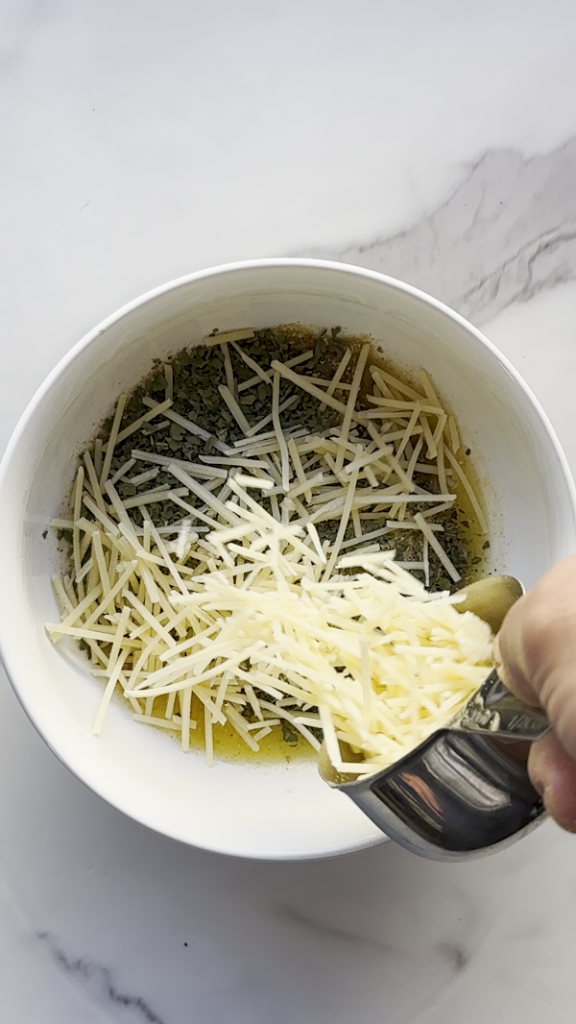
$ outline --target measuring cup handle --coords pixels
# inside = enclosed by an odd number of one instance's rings
[[[494,669],[477,692],[467,703],[454,727],[467,732],[473,731],[506,737],[533,741],[544,735],[550,728],[549,722],[541,709],[526,705],[507,689]]]

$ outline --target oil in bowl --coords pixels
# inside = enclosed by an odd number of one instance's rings
[[[95,731],[100,731],[112,693],[119,691],[139,724],[154,726],[178,740],[184,750],[204,749],[208,758],[290,762],[315,756],[324,727],[312,694],[290,684],[282,672],[263,680],[248,659],[227,666],[209,648],[223,628],[211,633],[215,597],[182,611],[181,600],[192,600],[201,580],[234,567],[236,585],[245,587],[268,551],[248,551],[244,534],[254,514],[254,492],[262,515],[288,529],[296,522],[300,531],[298,543],[307,579],[314,558],[319,581],[357,574],[362,562],[340,566],[342,558],[394,551],[396,564],[432,591],[448,591],[472,581],[483,570],[489,542],[470,450],[462,450],[457,423],[423,369],[413,377],[377,355],[371,337],[342,335],[340,329],[286,324],[260,330],[214,331],[203,345],[183,349],[155,367],[130,393],[122,396],[81,457],[70,503],[54,525],[65,545],[67,565],[54,584],[63,620],[48,626],[53,641],[73,636],[106,688]],[[234,534],[225,552],[210,540],[218,522]],[[196,669],[204,660],[209,667],[202,690]],[[158,696],[150,691],[150,679],[159,685]],[[183,659],[179,682],[173,668]],[[245,530],[238,527],[241,508]]]

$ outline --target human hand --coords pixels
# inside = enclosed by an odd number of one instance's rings
[[[533,589],[515,603],[507,615],[495,642],[495,658],[497,671],[505,685],[528,704],[541,706],[545,711],[552,727],[551,732],[531,746],[528,763],[529,775],[533,785],[541,795],[547,810],[560,826],[569,831],[576,832],[576,554],[560,563],[547,573]]]

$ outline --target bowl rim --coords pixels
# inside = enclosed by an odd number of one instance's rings
[[[490,340],[463,316],[436,298],[408,283],[384,274],[351,264],[311,258],[287,257],[271,257],[225,263],[186,274],[148,290],[125,304],[102,320],[82,337],[56,364],[37,389],[24,410],[11,434],[0,464],[0,500],[12,464],[22,439],[37,410],[65,369],[109,328],[147,303],[184,285],[214,277],[249,270],[267,270],[275,268],[292,268],[336,271],[341,274],[368,279],[404,293],[441,313],[455,322],[484,347],[510,376],[527,399],[557,458],[573,508],[576,509],[576,489],[566,456],[549,418],[538,400],[519,372]],[[283,853],[238,852],[204,842],[192,842],[184,835],[165,831],[127,805],[104,780],[100,786],[78,763],[71,764],[50,741],[34,711],[33,690],[22,680],[19,647],[8,625],[9,616],[1,613],[8,603],[8,596],[3,590],[0,596],[0,654],[8,679],[20,705],[36,730],[61,763],[86,786],[113,807],[145,827],[188,845],[223,855],[245,857],[257,860],[306,860],[352,853],[375,845],[388,839],[383,833],[368,836],[324,850]]]

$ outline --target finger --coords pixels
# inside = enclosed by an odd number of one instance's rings
[[[499,677],[508,689],[530,706],[539,706],[539,700],[534,690],[527,680],[521,644],[521,631],[516,628],[516,622],[508,617],[507,617],[503,643],[501,643],[502,631],[494,638],[493,652],[494,664]]]
[[[512,607],[505,619],[495,645],[496,663],[504,683],[522,699],[532,704],[537,702],[543,707],[561,742],[569,753],[576,758],[576,556],[572,556],[545,575],[537,586]]]
[[[534,788],[541,794],[546,810],[561,827],[570,832],[576,832],[576,763],[566,751],[554,732],[550,732],[540,740],[532,744],[528,761],[528,772]]]
[[[506,616],[498,637],[498,655],[501,659],[503,670],[510,685],[520,696],[527,697],[531,690],[538,698],[545,680],[552,670],[558,667],[562,660],[568,665],[576,664],[576,631],[574,624],[576,613],[576,556],[571,556],[546,573],[535,587],[515,603]]]

